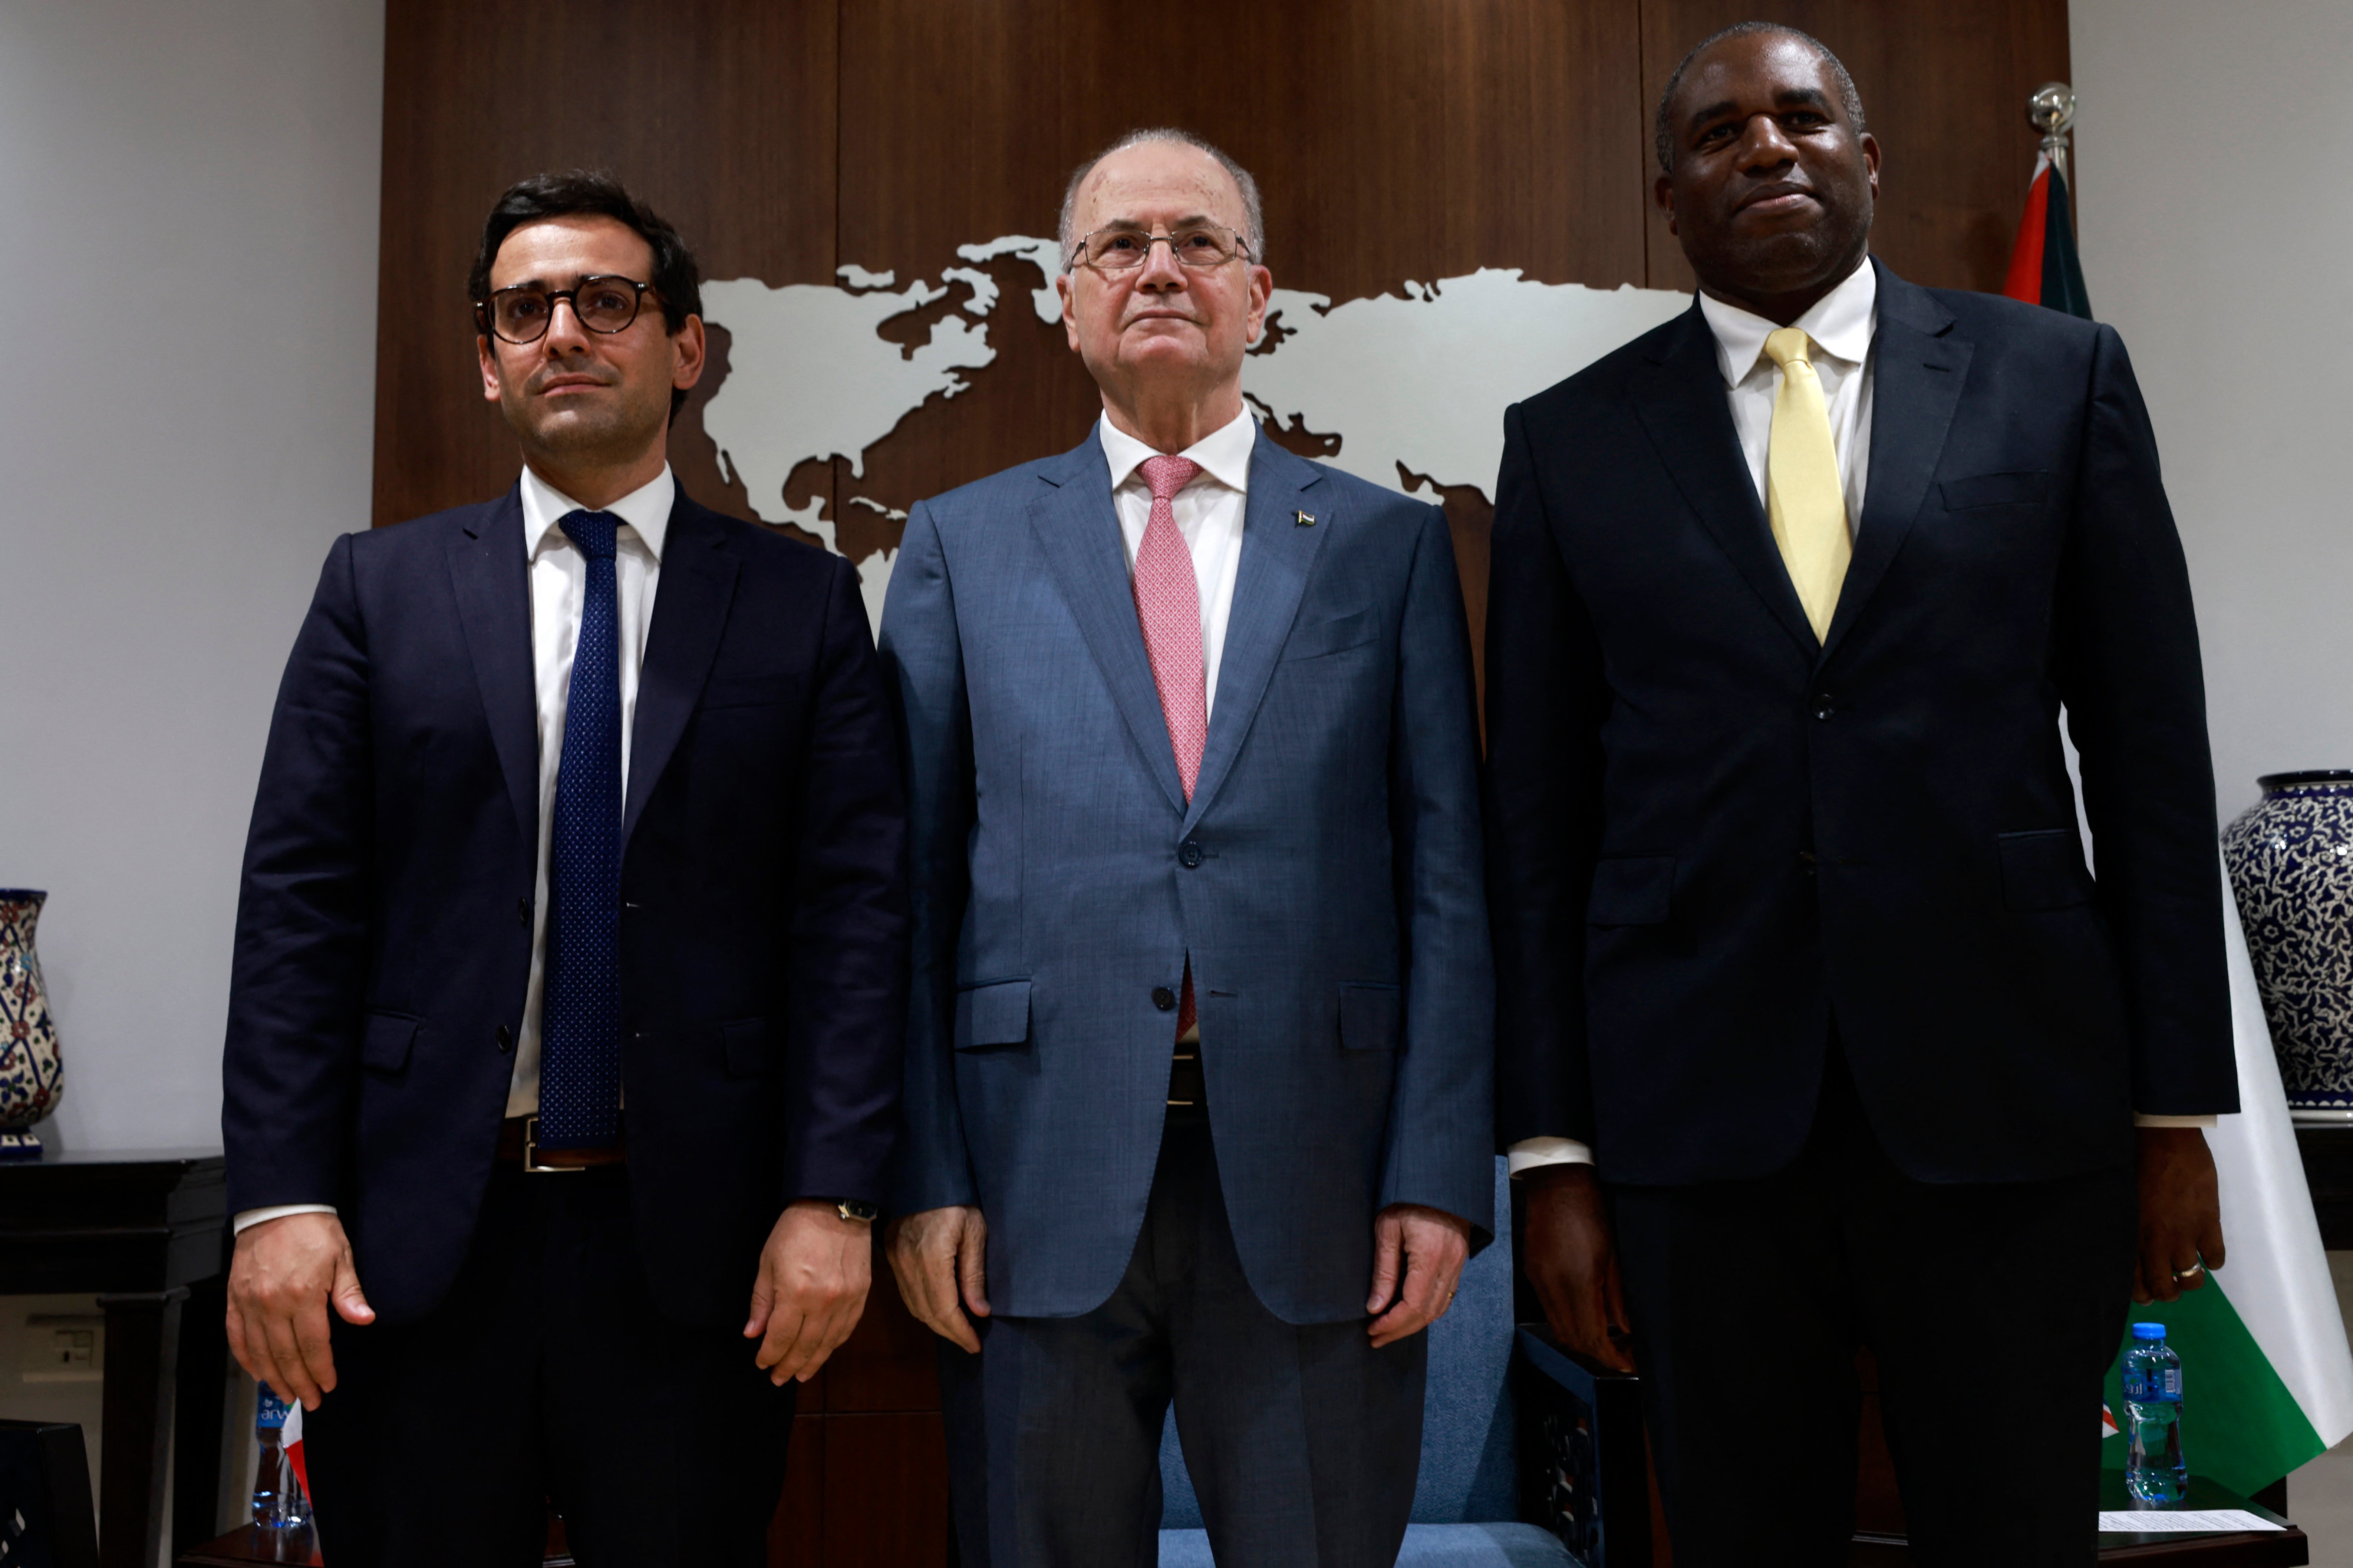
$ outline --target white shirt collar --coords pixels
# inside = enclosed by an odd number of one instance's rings
[[[1821,353],[1858,366],[1867,358],[1875,326],[1876,269],[1867,256],[1858,268],[1791,325],[1803,329]],[[1778,324],[1702,292],[1700,308],[1716,342],[1720,368],[1728,389],[1737,387],[1755,371],[1769,333],[1778,329]]]
[[[676,497],[676,480],[667,462],[659,475],[643,486],[602,509],[632,528],[658,563],[660,559],[667,527]],[[535,558],[549,534],[567,513],[586,509],[552,486],[527,466],[522,476],[521,493],[527,558]]]
[[[1210,479],[1239,493],[1247,494],[1249,468],[1257,436],[1256,422],[1247,404],[1234,419],[1180,455],[1198,464]],[[1118,429],[1105,415],[1099,419],[1099,437],[1108,463],[1112,487],[1115,490],[1127,482],[1145,460],[1160,454],[1147,445]]]

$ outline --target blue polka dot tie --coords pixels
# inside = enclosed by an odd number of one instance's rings
[[[586,589],[570,679],[552,829],[548,944],[543,1008],[538,1143],[548,1150],[607,1147],[619,1141],[620,1013],[617,942],[622,801],[616,539],[618,520],[608,512],[576,510],[561,519],[560,528],[586,559]]]

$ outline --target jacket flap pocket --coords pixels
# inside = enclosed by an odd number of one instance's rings
[[[2052,477],[2047,471],[2021,471],[1981,475],[1943,481],[1938,485],[1947,511],[2007,505],[2037,503],[2047,498]]]
[[[1401,1046],[1402,1022],[1402,993],[1399,985],[1378,984],[1343,984],[1339,988],[1339,1018],[1341,1043],[1345,1049],[1371,1051],[1396,1051]]]
[[[1029,979],[1013,979],[970,986],[957,993],[955,1018],[955,1049],[963,1050],[1024,1043],[1029,1037],[1031,983]]]
[[[723,1023],[720,1027],[727,1071],[733,1076],[758,1076],[767,1071],[771,1063],[771,1035],[767,1019],[754,1018]]]
[[[1607,858],[1596,863],[1587,914],[1588,923],[1599,925],[1633,925],[1663,923],[1670,919],[1676,858],[1669,856]]]
[[[1284,643],[1282,658],[1288,661],[1314,658],[1354,648],[1376,641],[1380,626],[1373,609],[1368,609],[1293,628]]]
[[[2027,912],[2063,909],[2090,902],[2094,887],[2084,863],[2080,833],[2073,827],[2001,834],[1997,839],[2002,873],[2005,907],[2011,911]]]
[[[790,674],[716,677],[703,687],[697,706],[704,710],[740,707],[773,706],[793,701],[799,694],[799,682]]]
[[[371,1013],[366,1017],[361,1045],[361,1065],[380,1072],[398,1072],[406,1066],[421,1023],[417,1017],[389,1013]]]

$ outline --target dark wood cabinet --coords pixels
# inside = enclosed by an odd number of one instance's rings
[[[223,1160],[216,1151],[174,1151],[145,1152],[51,1152],[37,1163],[0,1163],[0,1294],[96,1293],[106,1320],[100,1535],[101,1568],[153,1568],[168,1528],[175,1549],[210,1538],[216,1526],[227,1356],[224,1331],[226,1198]],[[167,1466],[176,1440],[176,1498],[165,1496]]]

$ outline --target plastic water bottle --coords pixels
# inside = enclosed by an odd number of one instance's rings
[[[2183,1388],[2180,1358],[2166,1342],[2166,1329],[2162,1323],[2137,1322],[2132,1327],[2132,1342],[2124,1360],[2123,1384],[2127,1421],[2126,1487],[2135,1499],[2147,1502],[2175,1502],[2185,1497],[2189,1474],[2179,1436]]]
[[[259,1384],[257,1415],[257,1432],[259,1447],[252,1501],[253,1524],[267,1528],[286,1528],[304,1524],[308,1517],[307,1498],[280,1442],[289,1407],[266,1383]]]

